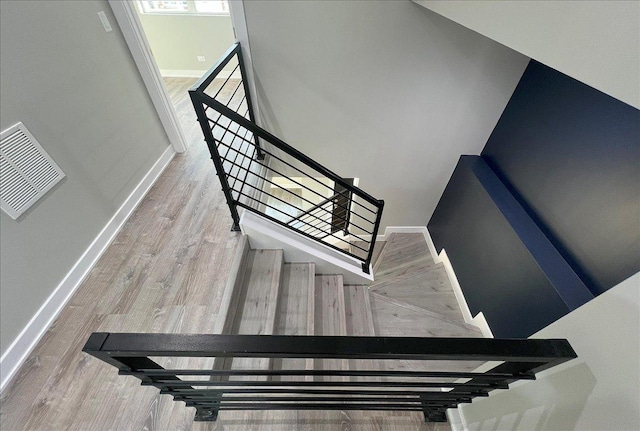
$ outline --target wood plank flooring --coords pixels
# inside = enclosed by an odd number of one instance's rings
[[[230,231],[231,220],[210,159],[188,101],[186,90],[195,80],[174,80],[168,89],[171,94],[178,97],[179,115],[185,122],[185,134],[191,146],[186,153],[176,156],[82,284],[2,395],[0,403],[0,427],[4,430],[64,430],[149,429],[162,430],[193,429],[193,410],[160,395],[156,389],[140,386],[136,379],[118,376],[115,369],[81,352],[82,347],[91,332],[98,331],[190,333],[208,333],[212,330],[240,234]]]

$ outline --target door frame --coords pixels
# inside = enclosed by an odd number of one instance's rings
[[[158,67],[153,56],[141,23],[136,11],[134,2],[118,0],[108,0],[110,6],[139,71],[169,140],[176,152],[183,153],[187,148],[186,140],[179,124],[175,110],[167,93]]]

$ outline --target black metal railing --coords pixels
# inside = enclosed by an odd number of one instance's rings
[[[236,42],[224,55],[192,88],[189,93],[219,178],[232,217],[234,230],[239,230],[239,207],[258,214],[278,224],[361,261],[364,273],[368,273],[376,237],[378,232],[384,203],[361,190],[348,180],[339,176],[257,125],[248,88],[240,45]]]
[[[113,333],[93,333],[84,347],[84,351],[119,369],[119,374],[135,376],[145,385],[153,386],[196,409],[195,421],[214,421],[221,410],[386,410],[423,412],[426,421],[446,421],[445,411],[479,397],[486,397],[494,389],[507,389],[509,384],[517,380],[534,380],[536,373],[577,357],[567,340],[518,340],[463,338],[369,337],[157,334]],[[363,360],[367,364],[382,364],[364,369],[328,369],[306,365],[307,369],[214,369],[212,359],[217,357],[230,358],[310,358],[317,360]],[[433,367],[423,371],[406,371],[392,364],[407,360],[429,363],[442,367],[444,363],[431,361],[456,361],[479,364],[483,361],[500,361],[485,372],[439,370]],[[194,359],[205,360],[195,364]],[[421,369],[413,362],[414,369]]]

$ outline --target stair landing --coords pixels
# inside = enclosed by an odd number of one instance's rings
[[[233,288],[236,292],[228,295],[237,308],[226,317],[233,320],[233,324],[217,325],[237,333],[292,335],[457,337],[482,337],[479,329],[464,322],[443,266],[434,262],[422,234],[391,234],[387,241],[377,245],[373,266],[376,279],[371,285],[345,285],[341,275],[317,274],[313,263],[283,263],[277,251],[255,250],[245,251],[238,277]],[[240,412],[222,411],[218,419],[221,429],[244,429],[251,424],[266,429],[434,430],[450,430],[447,423],[425,423],[422,414],[410,412],[314,411],[286,411]],[[351,360],[320,360],[285,358],[266,363],[245,359],[244,366],[279,369],[335,370],[358,369],[469,371],[479,367],[479,362],[446,362]],[[329,379],[342,381],[373,380],[365,377],[314,377],[308,375],[307,380]],[[269,427],[269,423],[277,424],[276,428]],[[292,379],[283,375],[282,380]]]

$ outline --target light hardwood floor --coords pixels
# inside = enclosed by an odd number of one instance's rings
[[[185,154],[177,155],[123,228],[2,395],[0,407],[0,427],[4,430],[47,430],[156,429],[161,430],[192,429],[193,410],[160,395],[157,390],[140,386],[131,378],[118,376],[116,370],[82,353],[81,348],[92,331],[138,332],[209,333],[218,312],[221,296],[240,235],[230,231],[231,221],[214,169],[198,128],[186,91],[195,79],[171,80],[168,89],[176,104],[190,147]]]

